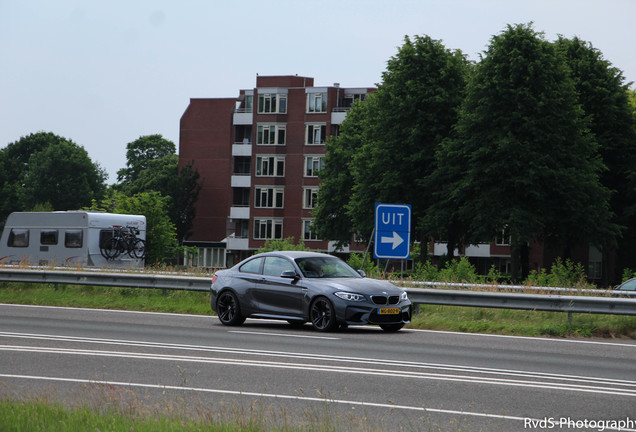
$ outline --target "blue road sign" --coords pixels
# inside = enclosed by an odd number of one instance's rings
[[[374,257],[386,259],[408,259],[410,252],[411,206],[398,204],[383,204],[375,203],[375,210]]]

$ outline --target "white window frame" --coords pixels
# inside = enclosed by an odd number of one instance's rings
[[[264,240],[283,239],[283,220],[276,218],[255,218],[254,221],[253,240]]]
[[[263,124],[257,124],[257,134],[256,141],[257,145],[286,145],[286,125],[278,124]]]
[[[267,155],[256,155],[256,177],[284,177],[285,173],[285,156]]]
[[[302,230],[303,230],[302,234],[301,234],[304,241],[320,241],[320,240],[315,232],[311,228],[312,222],[313,224],[313,219],[303,219],[302,222]]]
[[[315,209],[317,202],[317,198],[319,187],[303,187],[303,209]]]
[[[281,93],[264,93],[258,95],[258,114],[287,114],[287,94]]]
[[[502,228],[495,238],[495,245],[498,246],[510,246],[511,242],[511,238],[509,227]]]
[[[313,124],[307,124],[305,130],[305,143],[308,145],[324,145],[327,136],[326,125],[325,123],[315,123]]]
[[[254,205],[255,208],[284,208],[284,190],[283,188],[267,186],[255,186]]]
[[[310,156],[305,156],[305,161],[303,171],[304,169],[304,177],[317,178],[320,170],[324,168],[324,161],[325,155],[312,155]]]
[[[327,113],[327,92],[317,92],[315,93],[307,93],[306,112],[309,113]],[[317,104],[319,106],[317,109]]]

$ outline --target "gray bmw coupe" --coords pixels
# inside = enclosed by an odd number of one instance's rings
[[[308,252],[284,251],[257,254],[241,262],[229,269],[217,271],[212,278],[211,293],[211,307],[217,314],[222,324],[230,326],[240,325],[248,318],[265,318],[286,320],[293,325],[302,325],[309,321],[317,331],[332,331],[341,326],[375,324],[387,331],[398,331],[411,320],[411,304],[404,290],[386,281],[366,278],[362,272],[358,272],[338,258],[327,254]]]

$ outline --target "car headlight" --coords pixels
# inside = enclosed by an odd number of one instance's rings
[[[404,291],[401,296],[401,301],[403,301],[408,300],[408,296],[406,291]]]
[[[338,291],[333,294],[344,300],[357,302],[358,301],[363,301],[364,297],[362,295],[353,293],[345,292]]]

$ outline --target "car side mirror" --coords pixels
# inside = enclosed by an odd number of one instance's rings
[[[363,270],[359,269],[361,270],[357,270],[358,274],[360,274],[360,276],[365,277],[366,277],[366,273]]]
[[[281,277],[283,278],[287,278],[294,279],[298,278],[296,271],[292,270],[286,270],[281,273]]]

